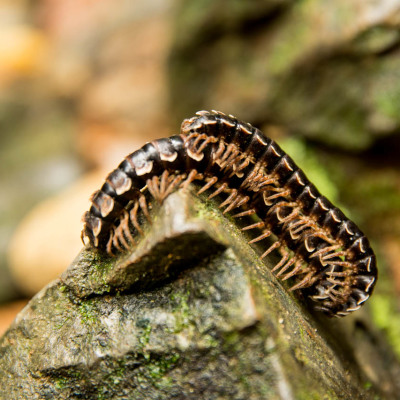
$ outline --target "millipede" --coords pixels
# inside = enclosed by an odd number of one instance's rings
[[[252,223],[240,228],[244,231],[255,230],[255,235],[248,243],[269,243],[261,255],[261,260],[273,251],[280,256],[272,271],[276,276],[284,281],[290,279],[289,291],[300,290],[312,301],[313,308],[329,316],[344,316],[359,309],[372,293],[377,277],[376,258],[368,240],[355,223],[349,220],[343,213],[321,194],[294,162],[276,143],[250,124],[216,111],[200,111],[193,117],[183,121],[179,135],[159,139],[145,145],[125,158],[116,169],[109,174],[101,188],[93,194],[90,208],[83,217],[84,225],[82,236],[84,243],[112,256],[125,252],[133,248],[143,234],[143,223],[147,220],[151,223],[150,200],[161,204],[169,194],[181,188],[186,188],[193,183],[199,185],[198,194],[205,193],[211,198],[218,196],[223,198],[219,207],[234,218],[250,217]]]

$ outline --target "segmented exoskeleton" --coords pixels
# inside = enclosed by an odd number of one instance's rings
[[[290,290],[303,289],[315,303],[315,308],[331,316],[343,316],[358,309],[369,297],[376,282],[377,274],[375,257],[368,240],[354,223],[348,219],[320,193],[293,161],[277,144],[251,125],[219,112],[201,111],[194,117],[183,122],[180,135],[153,141],[125,158],[121,164],[107,178],[100,190],[94,194],[91,207],[84,217],[85,224],[82,235],[91,245],[111,254],[128,250],[142,233],[141,218],[151,220],[146,193],[161,203],[173,191],[194,182],[202,184],[199,193],[210,192],[209,198],[224,193],[226,198],[220,205],[224,213],[236,210],[232,217],[238,218],[254,214],[255,221],[242,230],[258,229],[261,233],[248,243],[260,242],[273,234],[277,239],[262,254],[261,259],[273,251],[279,251],[281,259],[272,270],[283,280],[291,278],[294,282]]]

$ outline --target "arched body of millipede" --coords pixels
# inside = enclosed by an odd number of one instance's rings
[[[273,235],[277,240],[261,254],[261,259],[274,250],[280,253],[280,260],[272,271],[283,280],[291,279],[294,283],[289,290],[303,290],[314,302],[314,308],[330,316],[343,316],[358,309],[370,297],[377,278],[376,260],[368,240],[356,225],[319,193],[293,161],[277,144],[251,125],[219,112],[201,111],[194,117],[183,122],[180,135],[159,139],[147,144],[124,159],[117,169],[110,173],[100,190],[93,195],[91,208],[84,216],[84,227],[82,236],[88,244],[112,255],[129,250],[143,233],[142,226],[143,220],[151,221],[148,204],[149,197],[160,203],[172,192],[195,181],[202,186],[198,193],[208,192],[210,198],[224,193],[225,197],[220,206],[224,211],[232,213],[235,218],[254,215],[255,221],[242,230],[259,229],[259,234],[250,243],[260,242]]]

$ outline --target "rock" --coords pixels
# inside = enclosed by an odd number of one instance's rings
[[[368,317],[359,313],[342,321],[334,321],[309,313],[303,300],[288,292],[268,269],[277,261],[271,258],[263,263],[232,219],[223,217],[213,201],[202,200],[186,192],[180,191],[171,195],[153,216],[153,221],[135,250],[120,257],[107,257],[88,248],[83,250],[62,276],[38,293],[19,315],[0,342],[0,376],[8,377],[1,382],[0,397],[39,399],[47,398],[158,399],[298,399],[302,398],[371,399],[378,395],[383,399],[394,399],[399,389],[396,376],[399,366],[368,324]],[[356,348],[363,348],[361,356]]]

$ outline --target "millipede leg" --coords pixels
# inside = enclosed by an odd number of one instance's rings
[[[226,162],[226,161],[234,152],[237,148],[234,144],[230,143],[226,148],[226,149],[224,153],[220,159],[221,163]],[[223,168],[222,165],[221,168]]]
[[[300,272],[301,270],[302,272],[302,263],[301,261],[297,261],[295,264],[294,268],[289,272],[285,274],[282,278],[283,282],[284,281],[294,276]]]
[[[146,183],[148,191],[150,192],[151,196],[159,202],[160,202],[160,190],[159,192],[160,182],[158,176],[156,176],[151,179],[148,179]]]
[[[125,210],[124,210],[120,225],[121,225],[124,236],[127,238],[131,245],[135,245],[135,241],[130,231],[129,226],[129,222],[130,218],[128,212]]]
[[[232,192],[225,201],[222,202],[219,206],[219,208],[222,208],[228,205],[232,204],[233,201],[235,201],[238,195],[238,191],[235,189],[233,189]],[[225,210],[224,213],[226,212]]]
[[[242,157],[240,154],[238,149],[236,147],[228,159],[222,163],[221,162],[221,167],[223,170],[236,169],[236,165],[241,161]]]
[[[298,239],[302,231],[304,231],[309,228],[313,226],[312,225],[309,221],[304,221],[302,224],[298,225],[296,229],[294,230],[293,230],[289,228],[290,235],[292,238],[293,239]]]
[[[244,180],[241,184],[240,189],[244,191],[257,192],[264,186],[268,184],[276,182],[276,178],[266,177],[263,172],[260,172],[260,165],[256,164],[253,169],[249,172]]]
[[[339,281],[333,278],[327,278],[326,280],[331,283],[338,286],[342,286],[343,287],[347,285],[347,282],[343,281]],[[332,287],[331,291],[333,292],[334,289]]]
[[[311,271],[306,274],[306,275],[301,281],[291,287],[290,287],[289,291],[293,291],[295,290],[302,289],[311,285],[316,278],[313,279],[314,273],[315,272]]]
[[[330,259],[338,257],[338,258],[346,255],[346,252],[344,251],[339,251],[337,252],[333,252],[326,254],[320,258],[325,261]]]
[[[243,188],[246,190],[253,192],[258,192],[262,190],[266,190],[265,186],[277,183],[275,178],[265,178],[265,177],[262,173],[258,173],[258,172],[248,177],[250,179],[247,179],[242,183],[241,188]]]
[[[115,248],[119,251],[122,252],[123,250],[120,245],[119,240],[118,233],[116,229],[115,228],[114,233],[112,243]]]
[[[175,187],[171,184],[176,181],[176,176],[175,178],[170,176],[168,171],[164,171],[162,175],[157,188],[153,188],[153,189],[157,194],[157,200],[158,200],[161,205],[163,202],[169,194],[174,188]],[[159,182],[155,182],[156,184]]]
[[[243,231],[245,231],[257,228],[261,229],[265,227],[265,223],[262,221],[260,221],[255,223],[242,228],[240,229]]]
[[[276,184],[277,182],[276,178],[265,177],[265,176],[260,174],[261,179],[257,186],[258,186],[259,189],[263,188],[265,186],[273,184]]]
[[[237,169],[237,173],[238,172],[247,167],[250,163],[250,160],[247,156],[242,163],[238,165]]]
[[[217,151],[213,154],[213,158],[214,162],[215,162],[220,159],[220,158],[223,154],[226,148],[226,145],[221,141],[220,140]]]
[[[192,169],[187,176],[187,177],[184,182],[181,183],[182,188],[186,190],[191,183],[195,180],[198,174],[197,170],[193,169]]]
[[[110,232],[110,236],[106,246],[107,255],[108,253],[110,256],[114,256],[114,254],[112,250],[113,234],[113,227]]]
[[[270,215],[274,213],[278,214],[281,208],[283,207],[287,207],[294,208],[298,206],[297,203],[293,202],[289,202],[282,200],[280,201],[269,208],[268,211],[267,215]]]
[[[130,220],[132,224],[138,232],[139,234],[143,235],[143,231],[141,228],[139,222],[138,224],[137,214],[139,207],[139,202],[137,201],[135,201],[135,203],[133,207],[130,212]]]
[[[296,261],[296,260],[297,259],[293,258],[286,263],[276,275],[278,277],[279,277],[291,267]]]
[[[114,233],[115,243],[119,244],[123,249],[128,250],[130,246],[126,239],[124,235],[124,230],[123,223],[124,223],[123,219],[124,218],[120,219],[120,224],[114,229]]]
[[[318,257],[326,253],[334,252],[339,249],[340,249],[341,246],[338,243],[337,245],[329,246],[327,246],[319,250],[318,250],[310,256],[311,258]]]
[[[218,180],[218,178],[217,177],[213,177],[208,180],[208,182],[196,193],[199,195],[204,192],[206,191],[214,185]]]
[[[185,175],[181,174],[173,178],[171,182],[168,185],[168,186],[162,196],[163,196],[163,200],[165,200],[181,183],[184,178],[184,176]]]
[[[289,223],[294,220],[299,216],[299,211],[296,207],[296,209],[293,209],[293,210],[290,214],[285,217],[282,217],[278,216],[279,221],[282,222],[285,229]]]
[[[232,166],[232,171],[229,176],[229,178],[233,177],[235,175],[239,175],[243,169],[245,169],[250,163],[250,161],[248,157],[245,157],[244,161],[241,164],[237,165],[236,164]]]
[[[159,192],[160,192],[160,196],[164,201],[165,197],[165,193],[169,183],[169,172],[166,170],[162,173],[161,178]]]
[[[347,270],[347,271],[338,272],[334,271],[329,271],[325,273],[327,275],[331,277],[347,277],[351,275],[351,272]]]
[[[266,205],[270,205],[271,201],[272,200],[273,200],[280,197],[285,197],[289,195],[290,193],[290,191],[288,190],[283,190],[285,191],[280,191],[277,193],[273,195],[267,196],[263,196],[264,201]]]
[[[214,143],[218,140],[217,139],[213,137],[209,137],[207,136],[206,140],[202,143],[198,150],[199,153],[203,152],[207,145],[211,144],[209,143]]]
[[[90,242],[86,235],[84,230],[82,230],[81,234],[80,238],[81,236],[81,240],[84,246],[86,246],[89,242],[90,244]]]
[[[281,242],[279,241],[278,241],[273,244],[262,254],[260,258],[262,259],[264,258],[274,250],[281,246]]]
[[[327,290],[325,293],[327,297],[333,301],[334,302],[338,301],[337,300],[337,298],[333,293],[332,294],[330,290]]]
[[[302,216],[300,216],[300,217],[296,222],[292,223],[288,226],[288,229],[292,231],[299,226],[308,222],[307,219]]]
[[[204,134],[200,134],[202,135],[198,135],[194,141],[193,145],[192,143],[191,146],[191,150],[196,153],[199,153],[199,150],[197,149],[196,148],[200,141],[205,139],[209,137],[208,136]]]
[[[147,202],[145,196],[141,195],[139,198],[139,205],[149,223],[151,224],[152,222],[148,209]]]
[[[250,199],[249,196],[245,196],[239,195],[224,211],[223,213],[225,214],[225,213],[229,212],[234,209],[242,206],[247,203]]]
[[[232,218],[238,218],[246,216],[254,215],[256,212],[256,210],[254,209],[250,209],[245,211],[232,215]]]
[[[248,242],[250,244],[255,243],[264,239],[269,238],[272,233],[271,231],[267,230],[268,231],[263,231],[263,233],[259,236],[253,239]]]
[[[331,265],[336,265],[345,267],[350,268],[352,267],[352,263],[347,261],[329,261],[325,263]]]
[[[272,272],[274,272],[278,270],[285,265],[289,258],[289,254],[288,253],[283,255],[281,260],[279,262],[271,271]]]
[[[127,250],[131,247],[130,246],[125,237],[124,232],[123,226],[121,225],[122,221],[121,222],[117,229],[118,231],[118,239],[121,244],[125,250]]]
[[[229,186],[228,185],[227,183],[223,183],[222,185],[211,194],[208,197],[208,199],[212,199],[214,197],[218,195]]]

